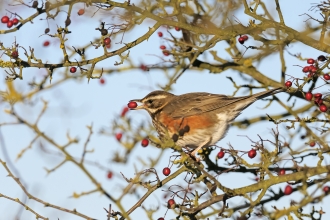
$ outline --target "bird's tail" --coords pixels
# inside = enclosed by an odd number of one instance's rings
[[[269,90],[254,94],[254,95],[251,96],[257,100],[262,99],[269,96],[274,95],[281,92],[283,92],[286,90],[282,87],[279,87]]]

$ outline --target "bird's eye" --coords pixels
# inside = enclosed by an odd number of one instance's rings
[[[150,104],[154,103],[153,102],[153,100],[149,99],[147,102]]]

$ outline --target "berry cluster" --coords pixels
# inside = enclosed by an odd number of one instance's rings
[[[319,63],[322,62],[326,61],[327,59],[324,55],[320,55],[316,60],[312,58],[307,59],[307,64],[310,64],[302,68],[302,72],[306,73],[308,78],[317,77],[320,75],[317,73],[319,69]],[[321,93],[317,93],[313,94],[309,91],[310,92],[305,93],[305,99],[309,101],[311,101],[313,100],[315,104],[320,108],[318,109],[322,112],[326,112],[328,110],[326,105],[323,103],[324,99],[322,99],[322,95]],[[324,74],[323,75],[323,79],[327,81],[328,80],[330,80],[330,75],[326,73]],[[286,81],[284,85],[288,88],[292,86],[292,82],[290,81]]]
[[[241,44],[244,44],[246,40],[247,41],[248,40],[248,36],[247,35],[243,35],[238,38],[238,42]]]
[[[127,113],[130,109],[133,109],[137,107],[137,103],[135,102],[130,102],[126,105],[128,106],[126,108],[125,106],[121,113],[121,117],[125,117]],[[141,144],[142,147],[147,147],[149,144],[149,140],[147,138],[143,138],[145,139],[142,139]],[[115,138],[116,138],[118,142],[121,142],[121,140],[123,136],[124,135],[120,132],[115,134]],[[99,79],[101,80],[104,78]]]
[[[252,159],[253,158],[257,155],[257,151],[254,149],[252,149],[248,151],[248,157]],[[218,159],[222,159],[225,155],[225,153],[223,149],[222,149],[218,152],[217,157]]]
[[[310,64],[302,68],[302,72],[306,73],[308,78],[317,77],[317,74],[316,74],[319,69],[319,62],[323,62],[327,60],[327,59],[325,56],[321,55],[316,60],[312,58],[307,59],[307,64]],[[292,86],[292,82],[290,81],[286,81],[285,86],[288,88]],[[330,75],[328,74],[324,74],[323,76],[324,80],[330,80]]]
[[[316,74],[319,68],[319,62],[323,62],[327,60],[327,59],[324,55],[320,55],[317,59],[317,60],[310,58],[307,60],[307,64],[311,64],[310,65],[304,66],[301,72],[308,73],[308,75],[306,75],[310,78],[314,77],[318,77],[318,75]],[[327,81],[328,80],[330,80],[330,75],[328,73],[324,73],[326,74],[323,74],[323,79]]]
[[[284,190],[284,194],[286,195],[290,195],[293,191],[293,188],[289,185],[287,185]],[[322,189],[325,194],[328,194],[330,191],[330,187],[328,186],[324,186],[323,189]]]
[[[143,138],[145,139],[142,139],[141,144],[142,147],[147,147],[149,144],[149,140],[147,138]],[[120,133],[116,133],[115,136],[116,140],[119,142],[121,142],[122,136],[123,138],[123,133],[119,132]]]
[[[16,18],[15,18],[12,20],[10,20],[8,16],[3,16],[1,19],[1,23],[7,24],[7,27],[10,28],[14,25],[17,25],[19,22],[20,21]]]
[[[315,93],[314,96],[311,92],[307,92],[305,95],[305,99],[309,101],[311,101],[314,97],[314,103],[319,106],[320,111],[322,112],[326,112],[327,110],[327,106],[324,104],[323,103],[322,94],[320,93]]]
[[[322,55],[321,55],[316,59],[318,60],[315,60],[311,58],[307,59],[307,66],[303,67],[302,72],[307,73],[308,73],[307,77],[311,78],[317,75],[315,74],[318,70],[319,69],[319,65],[318,61],[321,62],[325,61],[326,59],[326,57]],[[327,76],[323,77],[326,79],[326,78],[330,79],[329,75],[327,74],[325,74],[329,76]]]
[[[169,49],[168,51],[166,46],[162,44],[161,46],[160,44],[160,49],[161,49],[164,56],[169,56],[171,54]],[[158,34],[157,35],[161,38],[164,36],[162,32],[160,31],[156,33]],[[178,27],[173,28],[177,31],[181,31],[182,30]]]

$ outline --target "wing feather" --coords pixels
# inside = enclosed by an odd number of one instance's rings
[[[241,111],[247,107],[255,101],[266,97],[270,95],[274,95],[280,92],[284,92],[284,89],[280,87],[277,88],[257,93],[251,96],[233,97],[229,97],[225,95],[218,94],[204,93],[188,93],[183,95],[177,96],[163,108],[163,112],[174,118],[183,118],[216,110],[227,107],[230,110],[235,110],[230,107],[233,103],[241,101],[241,105],[235,106],[237,109]]]
[[[173,100],[163,109],[164,113],[168,114],[174,118],[182,118],[211,111],[225,107],[240,100],[246,99],[246,97],[229,97],[224,95],[205,93],[188,93],[177,97]]]

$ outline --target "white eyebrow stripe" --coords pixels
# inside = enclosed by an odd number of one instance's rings
[[[149,97],[144,100],[155,99],[163,99],[169,97],[166,95],[156,95],[158,96]]]

